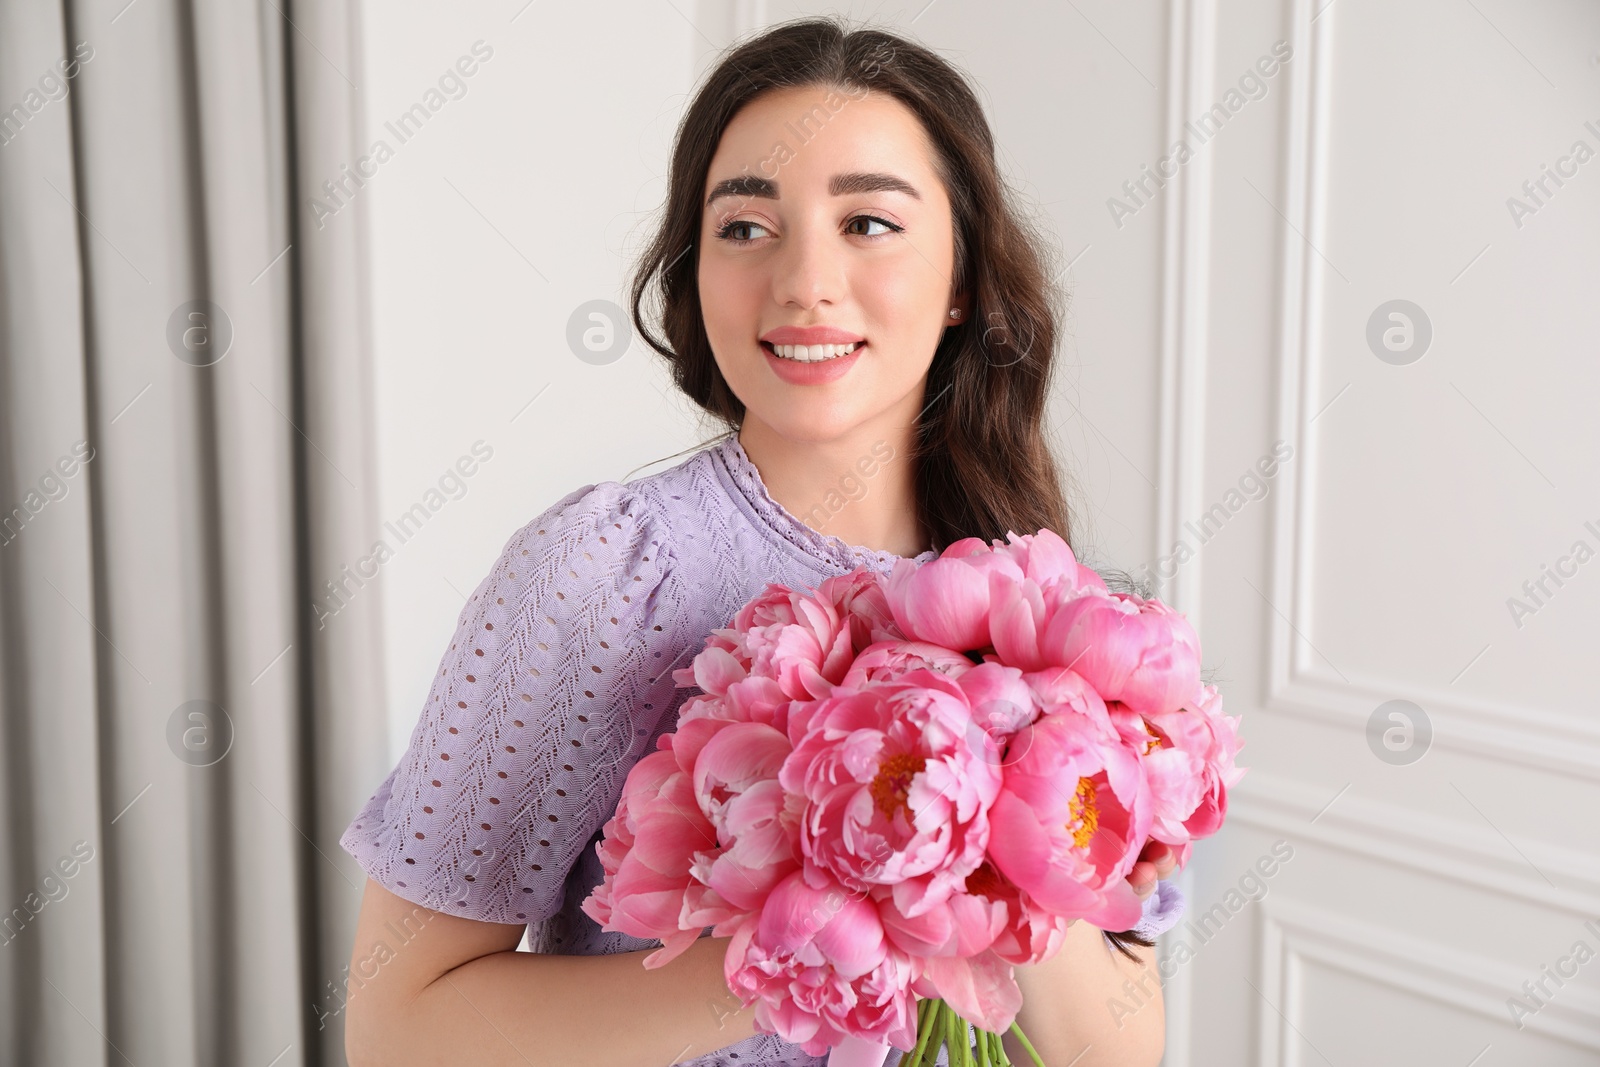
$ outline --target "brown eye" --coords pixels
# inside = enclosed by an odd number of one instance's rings
[[[734,236],[736,231],[764,230],[765,228],[759,224],[749,220],[734,220],[725,224],[716,231],[716,237],[734,244],[747,243],[755,239],[750,236]]]
[[[903,228],[882,218],[868,215],[858,215],[849,220],[846,227],[853,226],[857,223],[876,223],[886,228],[885,232],[876,233],[852,231],[852,235],[868,237],[882,237],[897,233],[903,232]]]

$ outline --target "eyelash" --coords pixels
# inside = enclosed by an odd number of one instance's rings
[[[732,230],[741,226],[759,227],[761,224],[748,220],[733,220],[720,227],[715,233],[715,238],[739,245],[754,243],[755,238],[735,239],[730,236]],[[848,222],[864,219],[879,223],[888,228],[890,232],[877,234],[853,234],[870,240],[889,237],[903,232],[905,228],[880,217],[862,214],[852,217]]]

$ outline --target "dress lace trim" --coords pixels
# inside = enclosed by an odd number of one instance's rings
[[[806,555],[847,572],[863,565],[886,574],[900,558],[909,558],[920,564],[937,558],[938,552],[931,548],[913,557],[901,557],[892,553],[849,544],[837,536],[817,531],[795,516],[771,496],[757,468],[743,448],[735,431],[711,449],[736,491],[735,498],[761,523]]]

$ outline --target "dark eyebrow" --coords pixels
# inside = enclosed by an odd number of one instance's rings
[[[902,193],[920,200],[920,193],[906,181],[894,175],[878,172],[852,172],[833,176],[829,183],[829,193],[834,196],[881,191]],[[706,202],[707,206],[721,197],[732,196],[750,199],[756,198],[779,199],[779,190],[777,181],[758,176],[746,174],[720,181],[713,188]]]

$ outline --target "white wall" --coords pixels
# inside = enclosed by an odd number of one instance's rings
[[[383,567],[377,584],[390,623],[386,635],[393,752],[402,750],[461,606],[512,532],[557,498],[580,485],[617,477],[699,440],[695,426],[668,395],[667,379],[640,342],[615,364],[594,367],[575,358],[564,339],[570,312],[586,301],[602,297],[621,304],[626,253],[661,196],[663,161],[679,101],[688,85],[692,30],[667,4],[635,3],[622,23],[602,6],[537,3],[516,15],[523,2],[452,6],[383,2],[365,9],[367,128],[398,149],[358,193],[370,213],[376,380],[380,433],[380,513],[392,521],[410,508],[480,439],[493,454]],[[493,52],[465,82],[466,94],[448,101],[404,144],[387,128],[480,40]]]

